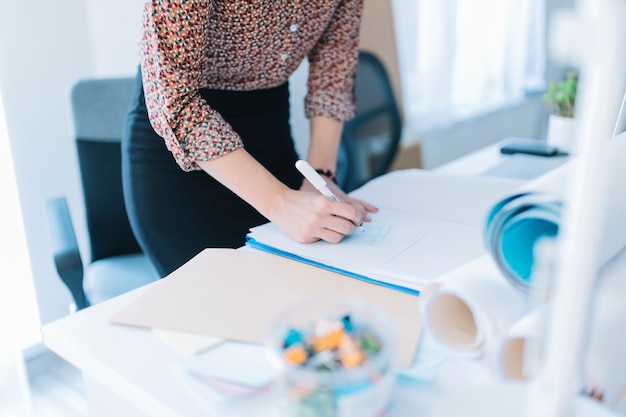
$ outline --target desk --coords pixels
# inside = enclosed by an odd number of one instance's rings
[[[569,158],[565,156],[544,157],[521,154],[507,155],[500,154],[500,147],[509,141],[515,140],[520,141],[535,141],[530,139],[510,137],[445,164],[434,169],[434,171],[454,175],[472,175],[489,176],[529,180],[537,177],[565,163]]]
[[[261,393],[237,404],[225,405],[200,394],[185,381],[186,376],[177,368],[185,356],[148,330],[108,324],[110,317],[154,284],[143,287],[44,326],[43,331],[44,344],[83,371],[85,389],[92,417],[105,416],[170,416],[174,417],[217,416],[277,416],[270,393]],[[431,407],[448,392],[461,387],[492,382],[491,378],[483,366],[475,362],[449,357],[433,340],[429,335],[425,333],[416,365],[412,370],[413,380],[402,378],[398,388],[396,405],[391,412],[390,416],[405,416],[426,415]],[[461,173],[464,168],[471,174],[481,175],[485,169],[494,168],[515,157],[500,156],[498,144],[440,168],[440,172]],[[491,165],[484,163],[489,158]]]
[[[109,324],[109,318],[124,306],[153,285],[149,285],[88,308],[65,318],[44,326],[44,342],[49,348],[82,370],[86,395],[89,403],[90,417],[111,416],[191,417],[222,416],[275,416],[278,412],[271,403],[271,393],[262,393],[233,406],[223,405],[200,396],[186,381],[187,376],[178,371],[179,364],[186,356],[162,341],[149,330]],[[424,382],[407,382],[400,384],[397,406],[391,416],[407,416],[422,412],[439,397],[438,390]],[[431,354],[424,355],[434,359],[432,366],[446,357],[436,352],[437,346],[424,345],[421,350],[432,350]],[[424,364],[423,371],[427,373],[429,364]]]

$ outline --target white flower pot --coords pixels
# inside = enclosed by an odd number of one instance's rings
[[[548,121],[547,142],[548,145],[557,147],[560,151],[572,154],[576,152],[578,133],[577,127],[578,127],[577,119],[573,118],[559,116],[551,114]]]

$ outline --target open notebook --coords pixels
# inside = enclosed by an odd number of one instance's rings
[[[274,224],[270,223],[252,229],[247,237],[247,245],[256,248],[316,265],[371,282],[413,293],[417,293],[431,280],[464,264],[486,253],[483,237],[483,223],[485,215],[494,203],[520,185],[520,181],[480,177],[463,177],[446,175],[414,169],[390,173],[376,179],[350,194],[355,197],[366,200],[379,207],[380,211],[372,215],[372,222],[366,223],[364,233],[358,230],[338,244],[332,244],[322,241],[311,244],[299,244],[284,236]]]

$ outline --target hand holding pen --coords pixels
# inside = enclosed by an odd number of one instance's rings
[[[337,202],[342,202],[330,189],[326,180],[321,176],[318,173],[307,161],[300,160],[296,162],[296,167],[301,173],[311,184],[316,189],[323,195]],[[368,221],[367,212],[369,211],[373,212],[378,210],[376,208],[368,204],[358,200],[354,200],[345,196],[346,198],[344,202],[349,204],[358,203],[363,206],[364,214],[365,214],[364,219]],[[359,226],[361,233],[365,230],[362,222]]]

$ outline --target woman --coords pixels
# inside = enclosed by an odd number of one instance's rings
[[[336,243],[369,218],[368,213],[378,210],[368,203],[350,198],[332,183],[343,121],[353,116],[355,110],[354,87],[359,31],[363,0],[230,0],[147,0],[144,9],[143,32],[140,44],[141,62],[134,98],[129,109],[122,147],[124,191],[130,221],[139,242],[162,276],[167,275],[206,247],[241,247],[250,228],[272,220],[289,238],[305,243],[321,240]],[[290,132],[288,78],[306,56],[309,60],[310,70],[305,107],[311,126],[311,141],[307,157],[308,162],[326,176],[332,190],[342,201],[336,202],[318,193],[293,167],[298,158]]]

